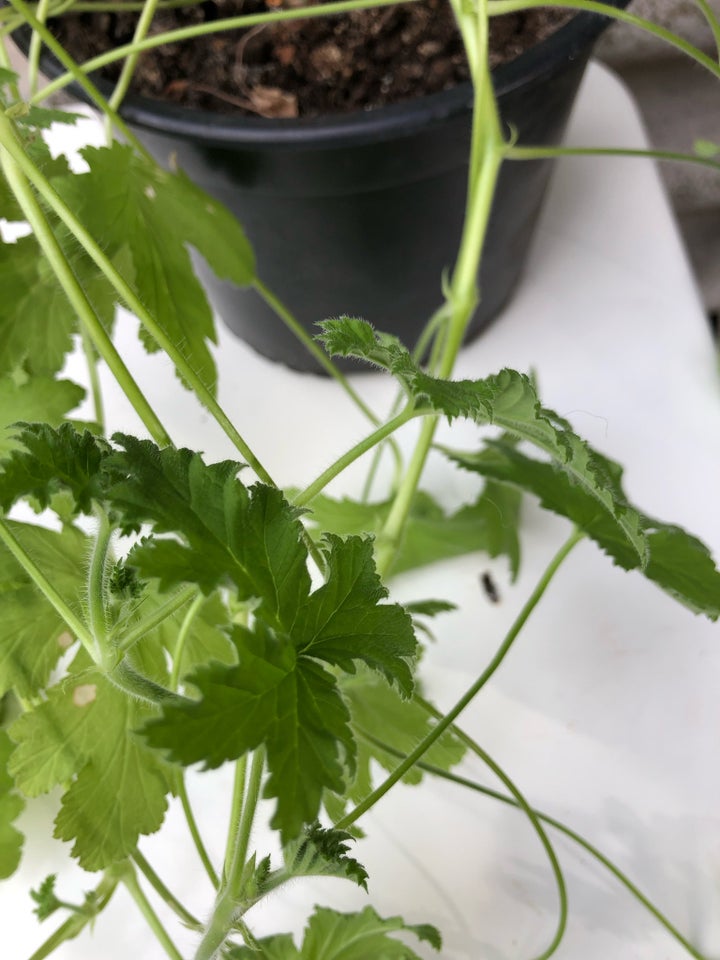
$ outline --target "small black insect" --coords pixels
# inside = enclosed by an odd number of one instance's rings
[[[486,571],[480,575],[480,581],[483,589],[488,599],[495,604],[499,603],[501,599],[497,586],[490,573]]]

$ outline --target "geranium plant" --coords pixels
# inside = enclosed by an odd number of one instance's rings
[[[82,903],[68,902],[52,874],[31,890],[39,919],[60,922],[31,960],[47,956],[98,920],[94,936],[102,943],[102,913],[119,884],[126,886],[162,949],[173,960],[182,956],[151,902],[158,895],[196,936],[196,959],[417,957],[418,942],[440,950],[441,932],[366,909],[353,914],[317,907],[299,944],[283,931],[260,939],[253,930],[253,907],[294,879],[326,874],[367,887],[371,881],[352,847],[365,814],[399,781],[442,776],[521,808],[543,843],[557,883],[561,911],[543,959],[558,951],[568,918],[565,883],[547,826],[578,844],[622,882],[693,957],[703,956],[611,861],[570,827],[537,813],[509,778],[460,727],[463,713],[497,669],[568,555],[582,539],[591,539],[617,566],[640,572],[691,610],[714,620],[720,616],[720,576],[704,543],[681,529],[648,516],[624,495],[621,467],[581,440],[567,421],[542,405],[532,377],[506,368],[482,380],[454,380],[453,368],[478,297],[475,278],[500,164],[564,152],[517,147],[498,121],[488,66],[488,16],[537,5],[530,0],[454,2],[476,93],[466,225],[454,270],[445,283],[446,301],[412,349],[355,317],[324,319],[317,332],[327,367],[369,418],[368,433],[303,489],[282,491],[217,400],[212,316],[192,270],[188,247],[198,250],[218,275],[245,286],[262,283],[241,226],[182,173],[160,170],[117,113],[138,55],[165,38],[145,39],[156,3],[145,2],[116,92],[109,103],[48,32],[43,22],[82,4],[12,0],[0,12],[0,214],[8,223],[27,224],[18,238],[0,244],[0,507],[0,693],[6,700],[0,736],[0,875],[11,878],[21,859],[23,838],[13,824],[27,802],[58,787],[62,795],[54,830],[80,865],[98,877]],[[441,713],[421,694],[416,670],[428,621],[451,607],[435,597],[405,605],[390,599],[387,585],[394,572],[474,550],[505,556],[517,570],[519,502],[526,493],[569,521],[568,534],[486,667],[452,709]],[[179,390],[190,389],[237,449],[237,460],[210,463],[172,436],[112,342],[118,304],[137,315],[147,349],[164,351],[177,369]],[[138,849],[142,837],[160,830],[171,798],[181,805],[209,885],[207,917],[194,916]],[[74,123],[74,114],[41,106],[45,97],[74,77],[125,141],[83,150],[84,169],[75,174],[65,156],[52,156],[41,135],[51,123]],[[215,863],[203,843],[184,781],[187,767],[235,765],[225,859]],[[332,500],[325,487],[360,457],[389,448],[397,461],[394,480],[381,502]],[[432,447],[479,479],[476,500],[450,517],[419,486]],[[377,418],[351,383],[333,368],[332,356],[354,356],[397,381],[397,401],[388,418]],[[102,393],[96,371],[102,359],[143,421],[145,435],[105,434]],[[32,26],[29,100],[21,99],[4,47],[5,38],[22,23]],[[663,29],[598,3],[570,0],[558,5],[610,14],[656,33],[720,78],[719,63]],[[65,359],[78,341],[85,353],[95,418],[82,424],[71,417],[85,390],[62,376]],[[478,449],[468,451],[434,443],[439,418],[491,427]],[[269,798],[282,857],[253,845],[253,827],[260,797]],[[490,766],[508,790],[496,793],[452,771],[469,750]],[[37,85],[38,41],[46,43],[69,73],[41,90]],[[353,1],[239,18],[247,24],[374,5]],[[421,422],[414,450],[404,459],[393,435],[413,419]],[[701,141],[688,160],[717,167],[715,146]],[[432,543],[420,535],[428,515],[447,532]],[[22,501],[38,512],[37,522],[14,518]],[[719,40],[720,26],[705,0],[697,0]]]

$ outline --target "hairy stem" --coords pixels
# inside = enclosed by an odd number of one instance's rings
[[[107,623],[105,601],[107,570],[112,534],[112,529],[106,512],[100,507],[96,507],[97,529],[94,540],[88,570],[87,595],[87,603],[89,626],[94,639],[95,649],[94,659],[96,663],[106,664],[108,653]]]
[[[81,324],[81,338],[83,351],[85,355],[94,413],[94,419],[98,426],[101,435],[106,436],[106,427],[103,396],[97,361],[97,352],[85,326]]]
[[[218,889],[220,881],[202,839],[196,819],[189,798],[184,775],[181,773],[177,789],[183,812],[194,845],[202,864],[213,887]]]
[[[161,898],[186,926],[198,930],[202,929],[202,923],[191,913],[183,905],[170,891],[140,851],[136,849],[131,858],[147,881]]]
[[[28,56],[28,74],[27,72],[29,90],[31,95],[37,93],[39,70],[39,61],[41,45],[41,39],[38,33],[33,31],[30,41]],[[49,0],[39,0],[37,7],[36,14],[38,21],[44,24],[48,16]]]
[[[126,653],[141,639],[154,629],[159,626],[191,600],[198,597],[198,587],[191,585],[179,590],[173,594],[159,607],[151,614],[133,627],[122,634],[117,643],[117,651]]]
[[[495,655],[482,673],[451,709],[437,723],[432,730],[381,784],[359,804],[335,825],[340,829],[345,829],[356,821],[379,801],[414,765],[453,723],[466,707],[470,704],[500,666],[529,617],[538,604],[561,565],[575,546],[582,538],[580,531],[574,531],[570,537],[555,555],[546,569],[535,588],[515,620]]]
[[[183,960],[182,956],[167,932],[139,884],[134,870],[128,864],[129,868],[124,874],[122,880],[156,938],[170,960]]]

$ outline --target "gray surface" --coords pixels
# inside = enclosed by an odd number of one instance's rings
[[[630,88],[641,110],[650,140],[658,148],[688,152],[698,137],[720,143],[720,83],[707,72],[661,41],[631,26],[616,23],[605,35],[596,49],[596,55],[614,69]],[[662,164],[662,172],[708,311],[720,311],[720,174],[693,165]],[[711,31],[700,10],[691,0],[634,0],[629,9],[680,34],[711,55],[717,56]],[[710,6],[720,17],[720,0],[709,0]]]

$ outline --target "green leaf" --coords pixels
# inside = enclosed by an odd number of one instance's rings
[[[69,111],[30,106],[27,112],[17,117],[16,122],[26,126],[38,129],[47,129],[53,124],[58,123],[68,125],[75,125],[78,119],[83,119],[82,115],[77,113],[73,113]]]
[[[45,701],[16,720],[11,729],[11,737],[18,745],[11,758],[10,767],[19,788],[28,796],[35,796],[71,781],[63,794],[61,808],[56,820],[55,837],[74,842],[72,853],[86,870],[99,870],[127,857],[133,852],[140,836],[155,832],[161,826],[167,806],[166,795],[171,786],[170,772],[133,732],[150,716],[150,708],[131,699],[112,685],[98,671],[87,669],[88,658],[81,652],[71,669],[73,674],[50,690]]]
[[[31,899],[37,904],[33,911],[41,922],[49,917],[64,905],[58,898],[55,892],[57,877],[55,874],[49,874],[41,883],[37,889],[31,889],[30,892]]]
[[[429,599],[431,600],[406,602],[403,605],[406,611],[413,616],[423,616],[432,618],[446,612],[451,612],[457,609],[457,605],[449,601]]]
[[[488,483],[475,502],[447,515],[430,494],[420,491],[414,496],[399,553],[392,572],[398,574],[428,564],[482,550],[493,557],[504,555],[509,558],[513,579],[517,574],[520,558],[518,527],[521,497],[516,490],[499,484]],[[322,494],[314,498],[309,518],[312,528],[344,535],[374,532],[382,528],[393,502],[363,503],[349,499],[336,500]]]
[[[416,642],[408,614],[399,604],[380,604],[388,594],[375,571],[372,540],[351,537],[344,541],[330,533],[325,540],[329,544],[327,582],[312,594],[298,612],[292,631],[293,639],[299,651],[309,656],[321,659],[350,673],[354,672],[356,659],[383,674],[389,683],[396,683],[403,695],[409,697],[414,686],[409,661],[416,653]]]
[[[170,758],[186,765],[203,761],[206,767],[216,767],[266,743],[269,774],[264,795],[279,800],[271,825],[281,830],[284,842],[298,836],[304,824],[316,819],[323,788],[342,793],[345,765],[354,762],[354,744],[347,723],[349,717],[333,676],[308,657],[298,656],[292,643],[258,624],[254,633],[237,626],[232,634],[238,653],[238,664],[229,666],[214,663],[198,669],[188,678],[203,696],[199,701],[165,705],[162,717],[148,722],[145,733],[150,746],[168,751]]]
[[[293,876],[332,876],[350,880],[367,891],[368,874],[364,867],[356,860],[348,856],[349,844],[355,840],[349,833],[340,830],[323,828],[317,821],[306,829],[300,837],[284,846],[283,855],[287,872]]]
[[[163,589],[181,582],[195,582],[208,594],[220,585],[233,584],[240,600],[261,599],[263,615],[289,628],[298,606],[307,594],[310,582],[307,567],[307,553],[301,539],[302,531],[296,512],[276,489],[259,484],[248,489],[236,478],[241,465],[229,461],[205,466],[200,455],[187,450],[166,449],[161,451],[150,442],[119,435],[114,438],[125,447],[125,452],[114,454],[106,463],[115,482],[108,493],[113,506],[122,513],[126,529],[137,529],[144,523],[153,523],[156,533],[178,533],[185,541],[149,539],[132,551],[131,560],[146,578],[157,577]]]
[[[179,676],[182,681],[196,668],[214,661],[223,664],[231,664],[236,662],[236,650],[230,638],[230,615],[219,595],[213,594],[205,600],[193,618],[187,631],[180,655]],[[158,629],[155,635],[174,661],[177,649],[178,635],[188,610],[184,608],[165,621]],[[159,593],[155,599],[156,603],[165,598]],[[147,615],[148,611],[143,609],[143,615]]]
[[[417,954],[403,942],[390,935],[404,930],[411,933],[437,950],[441,950],[441,938],[437,929],[428,924],[408,925],[399,917],[381,918],[370,906],[357,913],[341,913],[328,908],[316,907],[307,925],[302,948],[298,950],[289,934],[264,938],[258,941],[262,957],[268,960],[420,960]],[[226,956],[232,960],[253,960],[259,956],[253,948],[236,946],[226,951]]]
[[[647,544],[647,558],[644,565],[624,535],[624,531],[587,490],[578,484],[556,463],[535,460],[512,446],[499,441],[489,441],[485,449],[475,455],[445,450],[451,459],[462,467],[520,488],[537,496],[544,507],[570,520],[600,546],[618,565],[627,570],[638,569],[648,578],[696,613],[703,613],[714,621],[720,617],[720,575],[706,545],[678,527],[665,524],[644,515],[630,504],[626,504],[626,514],[634,516]],[[602,468],[611,479],[613,494],[618,503],[625,499],[621,488],[622,468],[612,461],[602,458]],[[596,462],[601,463],[600,455],[594,454]]]
[[[47,507],[58,492],[67,491],[73,495],[77,512],[88,513],[92,512],[92,501],[103,498],[101,466],[111,449],[108,444],[88,431],[80,434],[72,424],[64,424],[56,429],[44,423],[20,424],[15,433],[15,449],[4,463],[0,477],[0,503],[5,511],[20,498],[32,496],[42,508]]]
[[[12,824],[24,809],[24,801],[15,790],[15,784],[7,769],[8,761],[13,745],[6,731],[0,729],[0,879],[6,879],[14,873],[20,862],[24,837]]]
[[[0,377],[0,457],[5,457],[11,451],[19,447],[20,443],[13,438],[18,431],[15,425],[20,421],[40,420],[54,426],[60,423],[69,412],[79,405],[85,395],[85,389],[67,380],[56,380],[49,377],[34,377],[20,385],[13,377]]]
[[[32,697],[45,688],[54,667],[65,649],[73,640],[62,620],[4,545],[0,545],[0,695],[13,688],[22,697]],[[89,547],[87,537],[75,528],[67,527],[60,533],[32,525],[7,521],[13,534],[74,611],[80,613],[80,601],[86,586],[85,567]]]
[[[172,174],[136,155],[131,148],[115,142],[111,147],[84,149],[82,153],[90,168],[88,173],[65,178],[55,186],[104,249],[113,256],[126,247],[132,256],[133,275],[125,277],[166,335],[178,346],[187,361],[211,390],[216,385],[216,370],[207,342],[216,342],[213,317],[204,292],[192,268],[188,247],[194,245],[218,274],[243,285],[254,279],[254,259],[245,235],[233,217],[182,174]],[[158,349],[154,340],[143,332],[142,341],[150,352]]]
[[[369,905],[359,913],[345,914],[326,908],[317,907],[308,924],[300,955],[303,960],[368,960],[375,957],[384,960],[419,960],[418,955],[404,943],[389,935],[396,932],[410,931],[436,949],[440,950],[441,940],[438,931],[429,925],[408,926],[400,917],[381,918]]]

